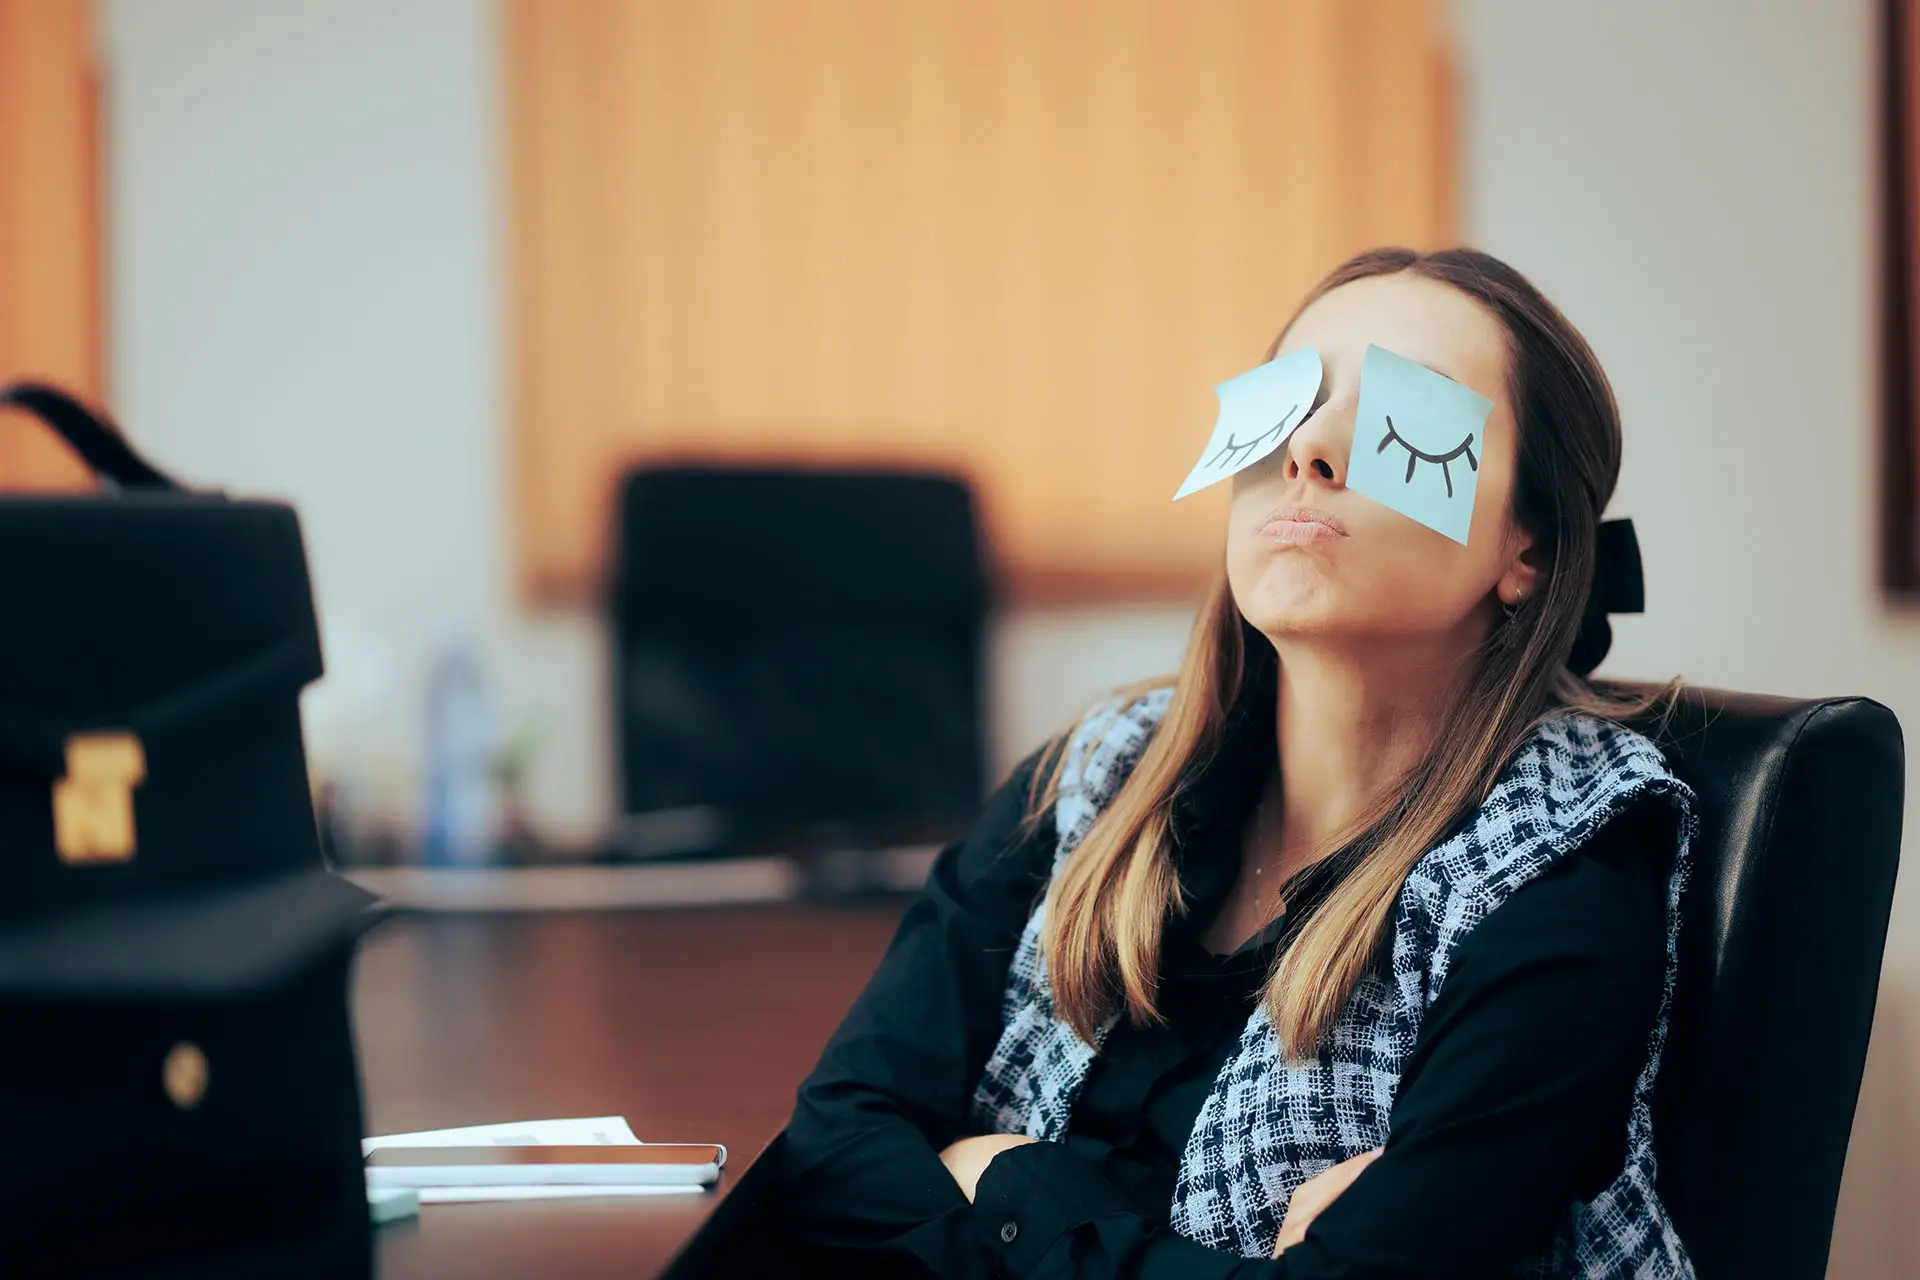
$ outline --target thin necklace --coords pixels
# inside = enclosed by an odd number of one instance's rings
[[[1282,879],[1270,889],[1262,879],[1268,867],[1265,858],[1259,856],[1265,843],[1261,838],[1267,825],[1266,816],[1270,811],[1270,803],[1278,789],[1270,784],[1264,789],[1256,805],[1252,823],[1253,833],[1254,872],[1256,879],[1256,900],[1263,904],[1262,915],[1270,921],[1285,915],[1287,909],[1286,880]],[[1264,904],[1270,900],[1274,904],[1270,916],[1264,909]]]

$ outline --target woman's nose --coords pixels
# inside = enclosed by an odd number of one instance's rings
[[[1344,486],[1353,443],[1356,397],[1346,396],[1331,399],[1317,407],[1291,436],[1286,445],[1285,475],[1288,480],[1309,477],[1339,487]]]

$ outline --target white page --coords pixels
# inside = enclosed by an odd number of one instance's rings
[[[461,1186],[418,1189],[420,1204],[603,1197],[608,1196],[626,1197],[701,1193],[709,1188],[693,1185],[520,1185],[516,1186]]]
[[[458,1147],[580,1145],[642,1145],[622,1116],[527,1121],[462,1127],[363,1138],[363,1155],[385,1147]]]

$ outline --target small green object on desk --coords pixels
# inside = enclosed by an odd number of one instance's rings
[[[420,1203],[417,1190],[410,1188],[378,1188],[368,1187],[367,1193],[371,1224],[382,1225],[419,1215]]]

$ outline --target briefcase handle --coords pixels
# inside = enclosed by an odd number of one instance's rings
[[[19,382],[0,388],[0,406],[14,405],[32,414],[58,434],[96,474],[122,489],[152,489],[177,490],[184,487],[148,462],[135,451],[111,421],[57,388],[43,383]]]

